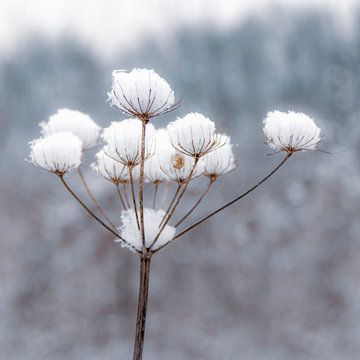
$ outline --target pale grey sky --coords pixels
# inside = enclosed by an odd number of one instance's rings
[[[256,0],[252,1],[236,0],[92,0],[0,0],[0,50],[4,52],[15,49],[26,35],[33,31],[52,38],[56,38],[70,31],[80,37],[83,41],[106,55],[122,46],[127,47],[132,45],[145,34],[155,34],[159,37],[167,37],[179,26],[196,26],[206,22],[222,28],[231,27],[247,14],[263,12],[265,8],[275,3],[292,7],[296,10],[308,6],[326,9],[333,8],[344,19],[348,19],[355,5],[359,5],[359,0]],[[349,20],[342,23],[348,24]]]

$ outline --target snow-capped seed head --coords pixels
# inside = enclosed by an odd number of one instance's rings
[[[129,174],[128,167],[124,165],[119,162],[114,160],[106,154],[104,149],[102,149],[95,155],[96,161],[91,164],[92,169],[97,173],[102,176],[106,179],[117,185],[127,183],[129,179]]]
[[[205,176],[209,177],[210,180],[216,180],[220,176],[230,172],[235,169],[235,162],[233,153],[232,149],[232,145],[229,137],[225,135],[221,135],[221,141],[224,145],[217,149],[206,155],[201,159]]]
[[[195,158],[198,158],[207,154],[223,145],[221,142],[222,139],[220,135],[215,133],[215,123],[201,114],[197,113],[188,113],[184,118],[179,118],[167,126],[171,142],[176,150],[182,153]]]
[[[157,129],[154,139],[155,149],[154,155],[145,161],[144,172],[145,178],[145,182],[152,182],[156,184],[165,181],[169,181],[171,180],[165,172],[161,170],[161,165],[164,158],[167,158],[168,154],[172,154],[174,150],[171,144],[168,133],[165,129]]]
[[[269,112],[264,120],[264,127],[263,129],[266,143],[272,148],[279,151],[284,151],[290,153],[297,151],[311,150],[315,150],[318,144],[321,140],[321,130],[310,117],[302,113],[298,113],[290,111],[286,113],[278,111]]]
[[[203,173],[202,165],[199,161],[196,165],[195,163],[195,159],[191,157],[175,151],[174,149],[173,151],[162,156],[160,163],[161,171],[166,174],[167,177],[173,181],[177,182],[178,184],[182,184],[188,181],[191,174],[191,181]]]
[[[88,115],[76,110],[65,109],[59,109],[56,113],[49,117],[48,122],[43,122],[38,125],[41,127],[41,133],[45,136],[59,132],[65,131],[70,132],[77,136],[82,141],[82,145],[84,150],[91,148],[95,146],[99,137],[100,132],[100,128]]]
[[[127,115],[135,116],[148,121],[151,118],[170,111],[174,109],[179,104],[175,104],[174,94],[167,81],[160,77],[154,70],[144,69],[134,69],[129,72],[122,70],[115,70],[112,74],[113,79],[112,88],[108,95],[111,104]]]
[[[118,161],[127,166],[135,166],[139,164],[141,160],[141,144],[142,126],[141,122],[135,119],[128,119],[117,122],[112,122],[110,126],[102,131],[102,137],[106,144],[104,148],[106,154],[114,160]],[[151,123],[146,126],[145,151],[145,158],[149,158],[154,152],[154,142],[155,128]]]
[[[31,151],[30,152],[30,162],[34,165],[43,169],[61,176],[68,172],[73,170],[79,167],[81,163],[82,149],[82,141],[76,136],[69,132],[58,132],[51,135],[34,140],[30,144]]]
[[[134,251],[134,249],[141,251],[142,247],[142,243],[141,234],[138,228],[134,209],[129,209],[121,211],[121,220],[122,224],[119,229],[121,237],[127,240],[128,245],[119,239],[115,239],[115,242],[120,242],[123,247],[127,247]],[[165,214],[164,210],[157,210],[146,208],[145,207],[144,212],[145,244],[148,249],[152,245],[158,234],[161,222]],[[163,230],[152,249],[155,250],[172,240],[175,235],[176,229],[170,225],[166,225]]]

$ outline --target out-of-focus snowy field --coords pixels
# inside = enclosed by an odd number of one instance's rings
[[[197,214],[202,214],[253,184],[280,159],[279,155],[268,156],[262,133],[262,118],[272,109],[302,111],[312,116],[324,131],[323,149],[334,153],[330,155],[318,152],[298,154],[268,183],[245,200],[203,225],[156,256],[153,263],[144,359],[189,359],[300,360],[305,359],[356,360],[360,351],[360,101],[360,16],[354,11],[351,32],[339,28],[332,13],[317,9],[296,12],[285,9],[273,8],[243,20],[224,32],[209,25],[176,28],[167,42],[149,37],[104,57],[69,34],[50,40],[38,32],[19,40],[19,45],[0,58],[0,339],[0,360],[67,359],[130,359],[135,320],[138,279],[138,261],[135,255],[111,243],[99,227],[89,219],[64,191],[57,178],[39,170],[24,162],[28,154],[28,142],[39,134],[38,123],[63,106],[87,112],[102,126],[124,117],[105,102],[111,83],[112,68],[152,67],[171,84],[182,105],[177,111],[155,120],[157,128],[190,111],[202,112],[217,122],[219,128],[232,136],[239,168],[218,182]],[[119,217],[119,205],[111,187],[89,170],[87,175],[96,193],[115,218]],[[192,198],[207,184],[199,178],[185,202],[190,207]],[[77,179],[69,175],[69,180],[80,190]]]

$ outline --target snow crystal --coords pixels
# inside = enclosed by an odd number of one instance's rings
[[[49,121],[40,123],[41,131],[42,135],[46,136],[54,133],[59,132],[65,131],[70,132],[79,137],[82,142],[84,150],[94,147],[96,145],[100,132],[100,128],[88,115],[78,111],[62,108],[64,109],[59,109],[56,113],[49,117]]]
[[[105,149],[106,154],[115,160],[120,162],[125,165],[130,166],[135,166],[139,164],[141,160],[141,145],[142,123],[136,119],[127,119],[117,122],[112,122],[111,125],[103,130],[102,137],[106,144]],[[154,141],[155,129],[152,124],[147,124],[146,127],[145,150],[145,158],[150,157],[154,151]]]
[[[138,228],[134,209],[129,209],[121,211],[121,220],[122,224],[119,229],[121,237],[123,238],[134,248],[141,251],[142,247],[142,243],[141,234]],[[145,242],[147,249],[151,246],[159,231],[160,224],[165,214],[164,210],[157,210],[145,208],[144,213]],[[170,225],[166,225],[163,230],[152,249],[155,250],[172,240],[175,235],[176,229]],[[115,242],[120,242],[124,247],[128,247],[128,245],[119,239],[115,239]]]
[[[30,156],[30,162],[36,166],[57,174],[63,174],[79,167],[81,163],[82,149],[82,141],[76,136],[69,132],[58,132],[51,135],[34,140],[30,144],[31,149]]]
[[[170,110],[175,102],[174,94],[167,81],[160,77],[154,70],[142,69],[133,69],[130,73],[123,70],[116,70],[112,72],[113,80],[112,88],[109,94],[110,103],[126,114],[132,116],[137,116],[150,118],[161,114]]]
[[[208,153],[222,145],[220,142],[221,139],[219,135],[215,133],[215,123],[201,114],[197,113],[188,113],[184,118],[179,118],[167,126],[172,145],[180,152],[193,157],[200,157]]]
[[[269,112],[264,120],[264,127],[263,129],[267,145],[276,150],[290,152],[302,150],[315,150],[318,144],[321,140],[321,130],[310,117],[302,113],[298,113],[290,111],[288,113],[277,111]]]

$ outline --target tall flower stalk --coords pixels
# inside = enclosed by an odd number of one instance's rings
[[[135,69],[130,72],[114,71],[112,88],[109,94],[109,103],[131,118],[112,123],[100,133],[100,127],[87,115],[73,110],[61,109],[46,122],[41,123],[42,137],[31,142],[30,163],[58,176],[64,187],[91,217],[112,235],[115,242],[137,254],[139,258],[139,290],[133,356],[134,360],[142,360],[144,344],[152,256],[177,239],[254,191],[279,170],[293,154],[300,151],[315,150],[321,139],[320,130],[308,115],[291,112],[285,113],[276,111],[268,113],[264,121],[264,133],[267,144],[277,152],[286,153],[280,162],[265,176],[244,192],[197,220],[189,221],[218,179],[234,170],[236,164],[230,138],[217,132],[213,121],[199,113],[191,113],[168,124],[166,128],[156,129],[153,124],[154,118],[174,110],[180,105],[168,83],[152,70]],[[99,203],[80,169],[83,153],[89,149],[100,145],[100,137],[102,144],[91,166],[94,171],[114,186],[122,208],[119,218],[120,224],[116,224]],[[199,177],[207,177],[208,185],[184,213],[182,206],[185,196],[192,182]],[[75,191],[66,178],[75,169],[85,189],[94,210]],[[172,197],[161,201],[158,196],[165,184],[176,183],[176,188]],[[146,207],[147,202],[152,205]]]

